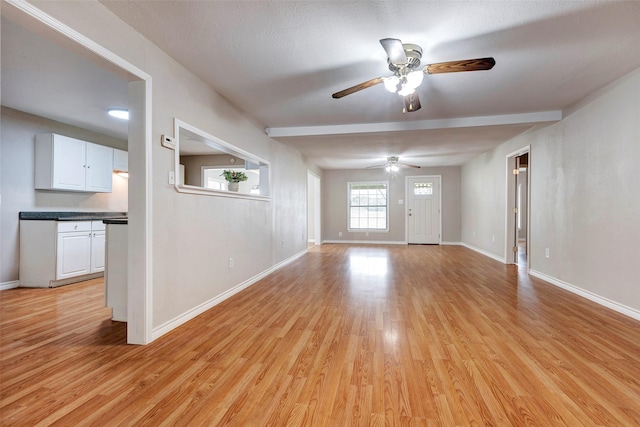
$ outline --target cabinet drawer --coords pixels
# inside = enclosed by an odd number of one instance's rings
[[[91,221],[91,230],[95,232],[96,231],[105,231],[106,229],[106,224],[104,224],[102,220],[98,220],[100,221]]]
[[[58,233],[65,232],[77,232],[84,231],[91,232],[91,221],[59,221],[57,229]]]

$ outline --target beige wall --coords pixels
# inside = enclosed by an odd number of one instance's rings
[[[116,139],[93,132],[4,107],[1,108],[1,148],[2,152],[1,165],[2,200],[0,221],[1,234],[0,283],[19,280],[19,227],[18,212],[23,211],[104,211],[127,212],[128,183],[127,179],[113,174],[113,193],[84,193],[34,190],[35,134],[56,133],[127,151],[127,141]]]
[[[154,143],[150,157],[152,161],[152,232],[147,238],[152,244],[152,322],[154,330],[167,325],[282,261],[306,250],[306,170],[315,166],[307,165],[298,151],[268,138],[265,134],[263,124],[257,124],[194,75],[131,28],[97,2],[59,2],[37,1],[35,5],[141,69],[152,77],[152,139]],[[272,194],[271,201],[253,200],[177,193],[166,177],[173,168],[174,152],[156,143],[163,134],[172,135],[174,116],[270,163]],[[228,260],[234,257],[234,267],[230,269]]]
[[[405,205],[398,204],[398,200],[405,200],[405,177],[423,175],[442,175],[442,242],[460,242],[461,200],[461,167],[442,167],[439,168],[402,169],[395,178],[390,178],[389,174],[383,169],[343,170],[325,170],[323,174],[322,191],[322,241],[364,241],[405,242]],[[364,232],[347,232],[348,199],[347,194],[347,183],[359,181],[389,181],[389,232],[370,232],[368,237]],[[342,231],[342,237],[338,236]]]
[[[463,242],[504,258],[505,206],[505,155],[527,145],[531,146],[529,178],[531,182],[530,208],[531,224],[529,261],[532,270],[602,301],[611,301],[620,308],[628,307],[640,317],[640,284],[636,270],[640,257],[640,196],[636,171],[640,155],[640,68],[577,104],[567,111],[563,120],[555,124],[530,131],[473,160],[462,168],[463,206],[462,234]],[[494,245],[490,238],[495,232],[497,240]],[[545,248],[550,249],[550,258],[545,257]]]

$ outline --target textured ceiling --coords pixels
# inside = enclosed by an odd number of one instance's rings
[[[3,18],[1,23],[2,61],[2,74],[1,85],[2,105],[8,107],[118,138],[127,139],[128,122],[107,116],[108,109],[128,107],[128,86],[126,81],[87,59],[28,30],[15,23]]]
[[[550,116],[640,66],[640,1],[625,1],[363,1],[105,1],[101,3],[214,88],[218,92],[266,128],[274,138],[295,146],[323,168],[367,167],[390,155],[400,155],[404,161],[421,165],[458,165],[522,132],[538,122],[551,122]],[[375,77],[390,75],[379,39],[389,37],[423,46],[423,63],[493,56],[497,62],[494,70],[426,76],[419,92],[423,108],[415,113],[403,114],[401,98],[385,91],[381,85],[335,100],[330,94]],[[3,21],[2,94],[5,103],[5,30]],[[87,93],[74,95],[90,103],[98,102]],[[73,116],[73,112],[58,108],[58,113]],[[63,74],[62,68],[53,68],[55,74]],[[38,78],[53,74],[49,70]]]

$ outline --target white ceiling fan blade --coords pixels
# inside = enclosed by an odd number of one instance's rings
[[[404,167],[417,168],[421,168],[421,166],[409,164],[403,163],[399,163],[397,164]]]
[[[399,39],[386,38],[379,41],[385,50],[389,59],[390,63],[396,65],[404,65],[408,64],[408,60],[402,43]]]

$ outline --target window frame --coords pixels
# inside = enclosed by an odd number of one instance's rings
[[[366,232],[389,233],[389,218],[390,214],[389,209],[390,205],[389,200],[389,181],[351,181],[347,183],[347,232]],[[360,205],[352,206],[351,202],[352,186],[365,185],[369,186],[378,185],[384,185],[386,190],[385,197],[385,228],[353,228],[351,222],[351,211],[352,207],[382,207],[379,205]]]

